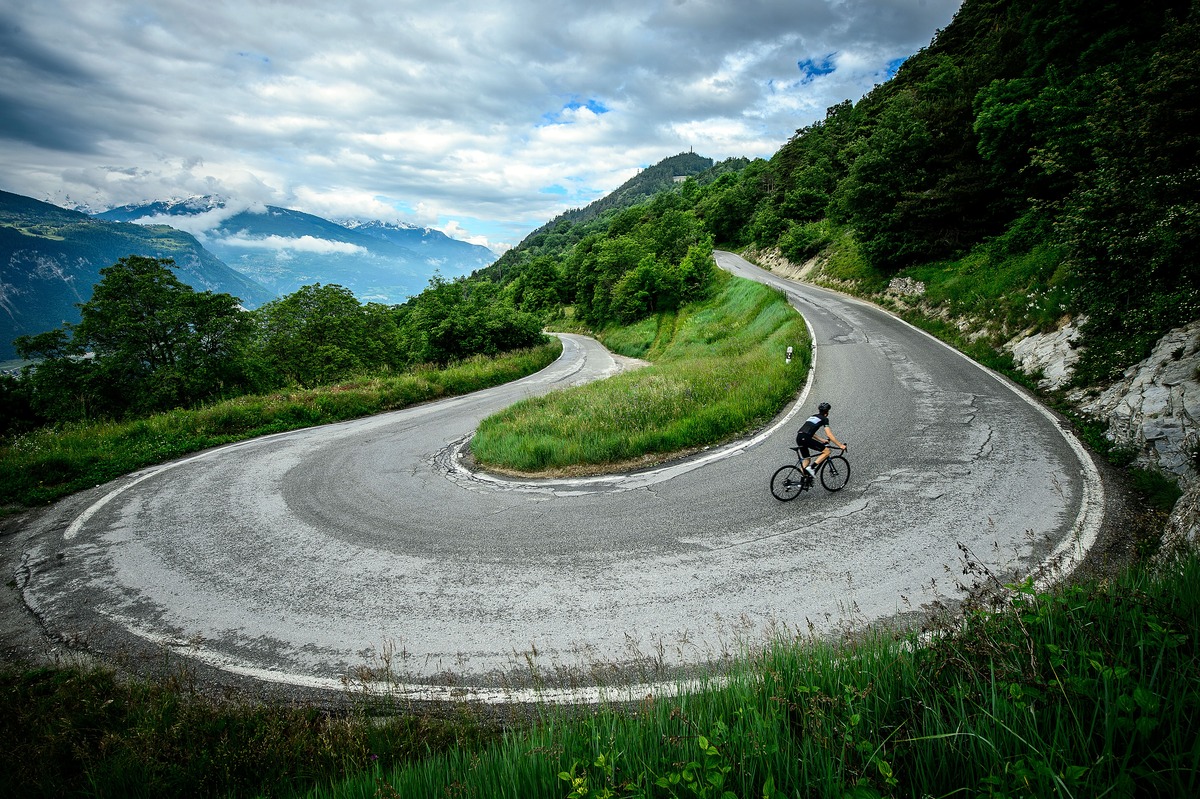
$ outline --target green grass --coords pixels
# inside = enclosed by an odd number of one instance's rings
[[[818,277],[839,284],[849,283],[857,287],[858,292],[869,294],[883,291],[887,287],[888,277],[870,265],[862,254],[856,240],[851,232],[845,229],[837,229],[830,234],[831,244],[823,253]]]
[[[472,717],[391,716],[373,720],[366,707],[339,714],[277,701],[207,698],[194,691],[186,671],[154,680],[117,678],[112,672],[99,669],[42,669],[23,671],[7,667],[0,669],[3,715],[0,725],[7,743],[0,755],[0,795],[16,797],[89,796],[118,797],[291,796],[351,773],[367,771],[375,762],[398,764],[451,748],[477,746],[498,736],[496,727]]]
[[[602,332],[601,340],[616,353],[650,360],[653,365],[603,381],[525,400],[483,421],[471,443],[473,456],[483,464],[530,472],[572,468],[579,465],[611,465],[720,443],[768,422],[796,393],[807,376],[811,356],[808,335],[802,320],[778,292],[747,280],[725,277],[713,299],[625,327]],[[789,344],[795,349],[791,364],[785,363],[784,352]]]
[[[538,371],[559,356],[562,343],[556,339],[544,346],[491,358],[475,358],[444,369],[422,368],[403,373],[368,376],[332,386],[276,392],[270,395],[246,396],[194,410],[178,410],[134,421],[89,423],[31,432],[0,448],[0,506],[32,506],[49,502],[142,468],[213,446],[262,435],[369,415],[498,385]]]
[[[878,796],[1193,796],[1200,786],[1200,562],[1193,554],[1160,574],[1138,568],[1114,582],[1077,585],[1042,594],[1018,585],[1013,599],[998,610],[970,609],[963,625],[945,629],[927,645],[911,634],[867,633],[850,642],[784,641],[753,657],[724,686],[670,700],[648,700],[633,708],[604,708],[582,719],[549,712],[539,727],[512,733],[481,751],[447,753],[313,795],[343,797],[374,796],[382,776],[397,796],[477,795],[493,797],[634,796],[809,796],[813,797]]]
[[[959,258],[909,267],[894,274],[887,274],[870,266],[860,252],[852,234],[844,229],[833,230],[814,280],[876,300],[897,311],[916,302],[921,306],[915,312],[923,315],[945,313],[952,317],[968,317],[974,321],[975,332],[989,332],[995,345],[1004,336],[1010,337],[1028,329],[1051,331],[1067,313],[1069,298],[1066,269],[1061,252],[1046,243],[1030,242],[1022,227],[1016,226],[1012,231],[977,246]],[[924,293],[913,300],[899,300],[883,295],[892,277],[908,278],[925,284]]]
[[[900,271],[893,277],[906,277],[925,283],[925,293],[917,300],[900,300],[885,294],[890,276],[870,266],[861,254],[852,234],[844,229],[831,234],[831,244],[822,254],[821,267],[809,280],[879,303],[906,321],[949,344],[979,362],[1036,392],[1037,380],[1018,369],[1010,353],[1001,348],[1007,337],[1001,332],[1002,326],[1009,330],[1050,329],[1064,315],[1061,262],[1051,248],[1036,245],[1031,253],[1013,253],[1004,238],[980,247],[958,260],[924,265]],[[968,334],[959,327],[954,317],[969,316],[977,323]]]
[[[1037,592],[1027,584],[1013,586],[997,604],[969,603],[961,619],[944,618],[931,638],[881,629],[865,630],[837,643],[798,635],[751,654],[718,685],[673,697],[586,708],[543,706],[498,726],[479,708],[460,704],[442,718],[403,712],[388,717],[376,703],[333,714],[285,704],[215,700],[192,691],[186,675],[157,681],[117,680],[104,670],[0,670],[0,794],[27,796],[521,797],[920,797],[983,796],[1002,797],[1196,796],[1200,789],[1200,557],[1189,551],[1159,567],[1137,566],[1115,577]],[[967,563],[972,576],[997,588],[986,567]]]
[[[1002,327],[1014,334],[1027,329],[1051,330],[1067,312],[1068,296],[1061,253],[1048,245],[1038,245],[1031,252],[1017,253],[998,252],[996,248],[981,247],[958,260],[925,265],[905,270],[899,274],[926,283],[926,293],[922,299],[931,306],[944,309],[954,316],[968,316],[979,320],[983,326]]]

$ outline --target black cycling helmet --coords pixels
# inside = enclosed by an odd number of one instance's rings
[[[826,414],[830,411],[831,407],[830,403],[826,402],[819,403],[818,410],[820,414]]]

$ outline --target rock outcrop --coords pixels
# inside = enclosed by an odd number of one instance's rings
[[[1085,319],[1073,320],[1069,317],[1064,317],[1057,330],[1049,333],[1028,334],[1014,339],[1005,345],[1012,355],[1016,364],[1025,374],[1032,375],[1039,372],[1043,375],[1038,385],[1047,390],[1056,390],[1064,387],[1071,377],[1073,366],[1080,356],[1074,345],[1078,338],[1080,326]]]
[[[1196,482],[1177,502],[1170,515],[1163,537],[1162,553],[1168,557],[1182,547],[1192,546],[1200,543],[1200,482]]]
[[[817,268],[819,262],[817,257],[810,259],[801,265],[797,265],[788,260],[777,247],[762,249],[751,249],[743,253],[744,257],[760,267],[788,278],[804,280],[809,278]]]
[[[1083,403],[1080,408],[1098,418],[1108,420],[1108,437],[1119,445],[1136,449],[1138,464],[1175,476],[1186,491],[1171,512],[1163,540],[1163,552],[1168,556],[1180,546],[1200,544],[1200,428],[1196,425],[1200,419],[1200,321],[1171,331],[1161,339],[1147,359],[1126,370],[1122,379],[1091,400]]]
[[[1147,359],[1127,369],[1122,378],[1093,399],[1082,402],[1081,410],[1108,423],[1108,437],[1118,445],[1136,449],[1138,463],[1176,477],[1184,486],[1192,486],[1200,480],[1196,469],[1200,435],[1200,321],[1173,330],[1161,339]]]

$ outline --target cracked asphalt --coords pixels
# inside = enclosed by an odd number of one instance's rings
[[[698,665],[718,663],[777,635],[810,634],[911,612],[936,599],[957,596],[961,544],[1001,574],[1026,573],[1052,557],[1075,563],[1096,536],[1105,498],[1092,460],[1054,417],[1008,382],[872,305],[762,272],[729,253],[716,254],[722,268],[781,287],[805,317],[814,335],[815,374],[797,404],[753,437],[637,473],[554,480],[522,480],[472,472],[460,453],[479,420],[518,399],[613,374],[624,366],[590,338],[564,335],[564,356],[537,375],[491,390],[361,420],[254,439],[150,469],[65,500],[37,517],[21,535],[15,583],[50,638],[100,654],[168,652],[229,678],[332,692],[386,674],[389,688],[423,700],[467,696],[486,701],[524,700],[533,684],[553,698],[584,699],[602,685],[643,693],[646,684],[677,679]],[[787,504],[773,499],[767,483],[775,468],[792,459],[795,428],[820,400],[832,403],[831,428],[849,447],[851,482],[840,494],[816,489]]]

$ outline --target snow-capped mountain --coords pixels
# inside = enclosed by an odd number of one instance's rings
[[[241,206],[217,197],[194,197],[115,208],[98,214],[97,218],[142,224],[165,224],[195,235],[206,248],[232,268],[282,295],[312,283],[338,284],[350,289],[363,302],[399,303],[424,289],[435,271],[450,277],[468,273],[491,263],[497,256],[485,248],[452,239],[437,230],[375,221],[342,224],[309,214],[274,206]]]

